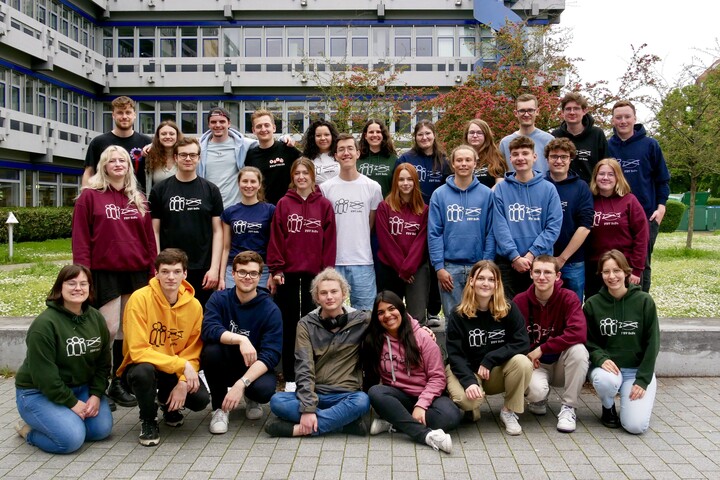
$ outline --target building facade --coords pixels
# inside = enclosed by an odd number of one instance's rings
[[[157,124],[164,119],[175,120],[185,134],[199,135],[207,122],[203,113],[220,104],[231,112],[234,127],[249,133],[251,112],[263,107],[277,114],[279,133],[302,134],[314,114],[333,115],[319,99],[318,80],[324,73],[354,67],[400,69],[397,81],[403,85],[438,88],[440,92],[463,82],[478,64],[492,61],[493,29],[499,28],[507,18],[541,24],[558,22],[565,0],[357,0],[350,2],[334,0],[27,0],[0,0],[0,206],[46,206],[71,205],[78,192],[87,143],[97,134],[112,129],[109,102],[118,95],[127,95],[138,101],[137,131],[152,135]],[[409,134],[417,119],[412,116],[413,102],[403,104],[404,114],[390,126],[394,133]]]

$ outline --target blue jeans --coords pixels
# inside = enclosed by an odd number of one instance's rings
[[[563,287],[571,290],[575,292],[582,303],[585,286],[585,262],[576,262],[574,263],[566,263],[561,270],[561,278],[563,282]]]
[[[350,286],[350,302],[352,307],[359,310],[372,310],[375,298],[377,294],[374,267],[373,265],[341,265],[334,268],[345,278]]]
[[[611,408],[614,404],[614,397],[619,391],[620,395],[620,421],[623,428],[631,434],[642,434],[648,430],[657,388],[656,379],[654,375],[642,399],[630,400],[629,396],[636,377],[637,368],[621,368],[619,376],[597,367],[590,372],[590,378],[604,408]]]
[[[438,284],[441,298],[443,312],[446,319],[452,310],[461,302],[463,290],[466,284],[472,265],[464,265],[445,262],[444,269],[451,275],[453,282],[453,290],[450,292],[444,290],[440,284]],[[445,324],[447,330],[447,320]]]
[[[316,411],[318,430],[312,435],[319,435],[339,431],[345,426],[358,419],[370,411],[370,401],[368,395],[363,392],[342,392],[344,393],[317,394],[318,402]],[[270,409],[278,417],[299,425],[301,419],[300,404],[294,392],[279,392],[274,394],[270,401]]]
[[[26,440],[29,445],[33,445],[48,453],[71,453],[79,449],[85,441],[91,441],[102,440],[110,435],[113,423],[113,418],[105,396],[101,397],[100,408],[97,416],[83,420],[69,408],[51,401],[37,389],[30,389],[16,388],[16,404],[21,417],[31,428]],[[71,387],[75,396],[80,400],[86,402],[89,397],[89,390],[88,386]]]
[[[232,264],[228,264],[226,268],[225,277],[225,289],[231,288],[235,288],[235,283],[233,275],[233,269]],[[267,288],[267,283],[269,276],[269,269],[264,265],[263,270],[259,280],[258,286],[263,288]]]

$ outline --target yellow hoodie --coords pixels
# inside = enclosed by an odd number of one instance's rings
[[[123,328],[124,338],[123,347],[124,359],[116,373],[120,377],[129,364],[149,363],[162,372],[176,374],[181,381],[185,381],[184,370],[186,361],[189,361],[195,370],[199,371],[199,359],[202,348],[202,342],[200,337],[203,313],[200,303],[194,296],[194,289],[187,281],[183,280],[178,293],[178,300],[172,307],[163,294],[158,279],[152,278],[148,285],[135,291],[126,304],[123,319]]]

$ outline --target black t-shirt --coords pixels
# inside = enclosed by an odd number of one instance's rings
[[[217,186],[200,177],[188,182],[182,182],[173,176],[154,185],[150,194],[151,218],[160,220],[160,248],[179,248],[185,251],[189,258],[188,270],[208,269],[211,265],[212,249],[212,217],[220,217],[223,211],[222,197]]]
[[[262,172],[264,179],[265,198],[267,202],[275,205],[287,192],[290,181],[290,167],[295,160],[300,157],[300,153],[296,148],[287,146],[284,142],[275,141],[271,147],[263,149],[258,146],[251,148],[246,155],[245,165],[256,167]]]
[[[96,137],[90,142],[86,155],[84,166],[93,168],[97,173],[97,167],[100,157],[104,150],[110,146],[115,145],[119,146],[127,150],[133,163],[133,168],[140,187],[145,190],[146,179],[145,168],[145,159],[142,155],[142,148],[152,142],[152,139],[146,135],[135,132],[129,137],[119,137],[111,132],[107,132]]]

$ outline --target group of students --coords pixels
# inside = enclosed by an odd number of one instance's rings
[[[321,302],[314,289],[316,276],[331,266],[353,308],[371,310],[382,326],[401,310],[400,323],[408,323],[401,345],[407,374],[419,368],[429,375],[424,354],[413,350],[426,339],[408,340],[407,332],[422,332],[421,324],[432,326],[440,294],[448,336],[448,390],[452,399],[475,417],[483,391],[508,391],[492,373],[510,360],[516,381],[500,416],[510,434],[520,433],[517,421],[533,371],[544,363],[534,348],[524,362],[529,333],[537,327],[536,347],[554,331],[531,323],[521,336],[512,297],[533,288],[535,262],[552,254],[557,279],[561,273],[587,310],[604,282],[609,290],[602,259],[607,252],[617,252],[611,272],[616,284],[639,284],[648,256],[650,224],[623,175],[624,164],[606,158],[593,165],[589,186],[570,169],[581,155],[570,140],[550,139],[542,150],[549,172],[534,170],[538,145],[526,135],[514,134],[500,142],[509,151],[506,164],[485,121],[474,119],[465,126],[465,144],[454,149],[447,160],[432,123],[423,119],[414,128],[412,149],[397,158],[387,129],[381,121],[368,119],[359,141],[324,120],[315,121],[306,132],[302,156],[289,139],[274,140],[275,122],[271,112],[260,111],[251,116],[256,143],[230,128],[228,112],[216,107],[208,113],[209,130],[200,140],[184,137],[171,121],[159,125],[149,148],[129,150],[113,144],[103,150],[77,201],[73,221],[73,254],[75,263],[89,268],[59,276],[47,307],[63,310],[93,285],[70,317],[76,323],[96,305],[106,322],[108,345],[80,337],[77,348],[111,357],[109,396],[122,406],[140,405],[146,444],[158,444],[157,424],[147,398],[138,399],[125,361],[135,364],[133,342],[170,353],[189,336],[156,319],[146,330],[127,332],[129,299],[157,279],[171,314],[178,296],[162,288],[157,252],[180,249],[188,254],[171,286],[199,300],[200,312],[222,311],[217,329],[203,329],[202,341],[236,346],[232,359],[219,354],[162,370],[195,394],[204,390],[195,373],[212,357],[217,365],[241,365],[233,374],[207,375],[214,410],[211,432],[227,431],[227,413],[236,406],[251,383],[272,372],[282,355],[286,393],[305,400],[297,371],[302,353],[299,326]],[[272,303],[271,292],[278,306],[262,307],[281,323],[263,372],[251,369],[258,359],[250,331],[239,328],[237,314],[258,296]],[[124,97],[113,103],[114,137],[131,138],[135,104]],[[638,355],[611,361],[612,352],[592,358],[593,363],[624,381],[625,369],[638,367]],[[600,336],[629,336],[643,321],[605,318]],[[182,423],[174,387],[165,390],[164,415],[167,425]],[[445,450],[450,438],[439,428],[409,435]],[[274,387],[248,396],[247,418],[259,418],[257,403],[267,403]],[[525,95],[516,103],[519,124],[537,112],[537,100]],[[321,327],[335,335],[337,316],[349,315],[340,302],[333,316],[318,316]],[[646,367],[640,382],[632,376],[631,400],[641,398],[651,381]],[[259,265],[258,270],[236,270],[238,255],[247,251],[257,252],[250,263]],[[94,390],[90,409],[83,403],[83,417],[94,418],[105,404]],[[603,423],[620,425],[613,407],[603,398]],[[616,135],[634,121],[634,107],[625,103],[615,107],[633,114],[616,125]],[[572,399],[562,405],[571,409],[560,431],[574,431],[574,403]],[[507,317],[512,321],[501,328],[471,326],[479,318],[497,322]],[[291,434],[313,434],[314,419],[294,425]],[[402,365],[393,357],[390,331],[382,365]],[[18,391],[39,387],[32,377],[19,375]],[[218,168],[228,157],[237,174],[218,177]],[[140,383],[164,384],[157,374],[143,370]],[[638,345],[649,340],[653,326],[640,326]],[[241,284],[255,281],[251,297],[243,299]],[[209,401],[206,391],[189,409],[204,408]],[[366,342],[377,353],[384,340],[379,338]],[[572,107],[581,100],[565,97],[562,108]],[[410,409],[414,419],[425,425],[425,415]],[[438,407],[445,422],[457,417]],[[643,158],[629,164],[643,172]],[[65,298],[65,285],[80,285]],[[77,399],[65,390],[65,406]],[[30,443],[32,429],[19,427]],[[502,353],[483,358],[498,345]],[[140,189],[150,189],[149,206]],[[240,391],[218,393],[244,383]],[[264,191],[272,192],[273,202],[265,202]],[[394,383],[402,373],[391,368]],[[288,434],[281,423],[274,433]],[[532,402],[541,412],[543,399]],[[355,338],[359,350],[364,331]],[[55,385],[63,383],[63,375],[57,374]],[[609,339],[595,343],[602,350]]]

